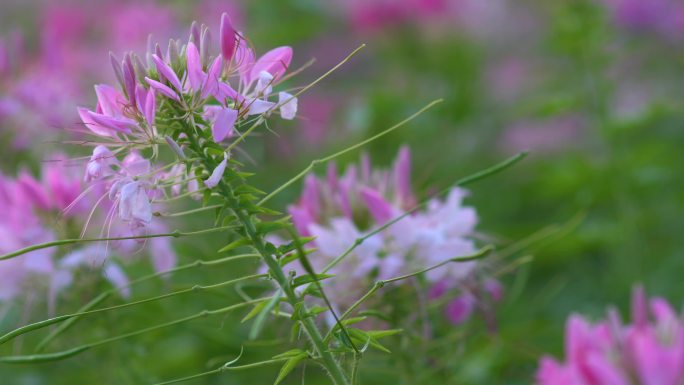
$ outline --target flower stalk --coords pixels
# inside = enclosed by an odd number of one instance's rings
[[[313,319],[307,315],[307,309],[303,301],[295,292],[282,268],[273,253],[268,251],[262,235],[258,232],[252,216],[241,207],[230,183],[222,177],[215,190],[225,202],[227,208],[231,210],[244,230],[246,237],[267,266],[272,277],[280,288],[286,300],[295,310],[300,312],[302,325],[310,341],[328,373],[336,385],[345,385],[350,383],[342,367],[328,349],[321,332]],[[218,165],[213,157],[206,154],[196,135],[196,129],[190,121],[185,130],[189,145],[189,149],[196,155],[207,170],[214,170]]]

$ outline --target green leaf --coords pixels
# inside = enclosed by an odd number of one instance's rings
[[[292,282],[293,288],[310,283],[317,281],[321,281],[330,277],[334,277],[334,274],[317,274],[313,275],[309,274],[305,274],[294,278]]]
[[[261,312],[261,310],[265,307],[267,302],[266,301],[262,301],[262,302],[257,303],[252,309],[241,321],[241,323],[243,323],[251,319]]]
[[[301,349],[297,348],[293,349],[292,349],[285,352],[272,357],[273,359],[288,358],[296,356],[303,354],[306,355],[307,353]]]
[[[286,224],[277,222],[261,222],[256,225],[257,232],[260,234],[265,235],[269,233],[287,228],[290,224]]]
[[[234,193],[237,195],[246,194],[264,195],[267,194],[263,191],[258,189],[257,188],[247,184],[242,184],[234,189]]]
[[[230,251],[238,247],[243,246],[251,245],[251,241],[249,239],[245,238],[241,238],[237,240],[232,242],[219,250],[218,252],[221,253],[225,252]]]
[[[391,353],[391,351],[379,343],[378,344],[377,340],[368,333],[360,329],[348,328],[347,330],[351,337],[360,345],[367,344],[370,338],[370,345],[376,349],[382,351],[386,353]]]
[[[359,312],[358,314],[364,316],[374,317],[385,321],[390,321],[390,317],[383,313],[377,310],[370,309],[368,310],[364,310]]]
[[[382,338],[398,334],[404,331],[402,330],[404,329],[390,329],[386,330],[376,330],[366,331],[366,333],[376,340]]]
[[[266,320],[267,315],[277,306],[280,301],[282,294],[280,288],[260,311],[256,317],[251,329],[249,333],[249,339],[252,340],[256,339],[261,331]]]
[[[305,353],[293,357],[286,361],[279,373],[274,383],[276,385],[283,381],[286,376],[303,360],[309,356]]]

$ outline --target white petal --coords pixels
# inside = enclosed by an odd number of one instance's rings
[[[278,103],[280,107],[280,113],[282,118],[287,120],[291,120],[295,118],[297,111],[298,106],[298,102],[297,98],[290,94],[285,92],[279,92],[279,99]]]

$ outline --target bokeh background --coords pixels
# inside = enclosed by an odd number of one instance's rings
[[[366,147],[376,164],[388,165],[402,144],[410,145],[414,159],[414,182],[423,196],[519,151],[530,150],[527,160],[504,173],[471,186],[468,202],[478,210],[482,235],[505,245],[543,230],[559,230],[523,250],[535,259],[503,277],[505,300],[497,309],[495,332],[476,318],[423,348],[439,353],[441,371],[432,371],[413,356],[415,347],[389,343],[396,355],[370,354],[362,366],[366,384],[530,384],[540,355],[562,353],[564,319],[574,311],[598,318],[611,302],[624,311],[635,282],[679,305],[683,299],[684,254],[682,249],[684,190],[684,139],[683,116],[684,2],[673,0],[451,0],[123,1],[35,1],[1,0],[0,11],[0,170],[11,176],[21,169],[38,170],[47,153],[66,152],[76,157],[83,152],[66,144],[78,119],[75,106],[94,104],[93,84],[113,81],[107,54],[145,50],[149,32],[158,40],[184,38],[193,19],[218,29],[219,15],[226,10],[259,51],[282,44],[294,47],[294,68],[315,60],[295,81],[303,86],[334,65],[363,42],[368,46],[339,70],[300,98],[300,116],[295,122],[276,122],[261,140],[248,143],[257,186],[268,192],[316,158],[346,147],[383,130],[435,98],[445,101],[406,127]],[[235,357],[244,345],[246,361],[270,358],[288,334],[287,327],[273,323],[259,342],[245,342],[249,327],[240,323],[241,315],[201,320],[88,352],[69,360],[37,366],[0,366],[2,384],[139,384],[193,374]],[[56,345],[65,347],[236,301],[235,291],[177,298],[84,320]],[[214,270],[193,272],[136,288],[135,296],[235,276],[255,268],[247,262]],[[190,382],[197,384],[271,384],[279,368],[269,367],[251,371],[226,373]],[[182,262],[213,255],[223,240],[210,236],[173,243]],[[0,331],[47,316],[43,307],[26,314],[22,304],[2,304]],[[75,309],[107,284],[98,283],[60,299],[58,313]],[[273,207],[283,208],[299,194],[295,188],[274,200]],[[150,267],[133,263],[126,267],[132,277],[144,274]],[[325,383],[325,378],[312,368],[305,383]],[[357,160],[358,152],[338,160],[339,165]],[[284,383],[303,383],[300,370]]]

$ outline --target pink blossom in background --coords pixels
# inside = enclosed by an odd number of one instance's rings
[[[684,332],[682,318],[665,299],[655,297],[648,300],[642,288],[635,287],[632,300],[632,322],[623,324],[618,313],[613,309],[608,312],[607,318],[594,323],[589,322],[580,315],[571,315],[567,322],[565,340],[565,361],[560,361],[547,356],[541,359],[536,377],[536,385],[677,385],[684,381]]]
[[[525,94],[529,89],[536,79],[533,78],[534,69],[528,60],[518,57],[507,57],[500,60],[496,60],[487,71],[486,78],[487,88],[490,94],[495,100],[503,102],[515,102]]]
[[[349,22],[360,31],[374,31],[401,24],[408,23],[421,22],[428,23],[435,20],[443,19],[445,12],[449,11],[452,4],[460,2],[457,0],[351,0],[347,1],[338,1],[338,5],[346,14]]]
[[[559,116],[533,121],[525,121],[517,123],[505,130],[499,141],[499,148],[505,152],[515,152],[523,150],[530,150],[537,153],[552,153],[562,151],[573,148],[581,143],[584,137],[583,130],[585,123],[579,116]]]
[[[46,242],[65,236],[65,221],[69,221],[69,226],[82,227],[87,237],[105,237],[137,235],[141,233],[115,223],[98,228],[84,221],[95,220],[93,209],[100,205],[105,217],[113,209],[99,198],[103,192],[101,186],[95,186],[85,194],[82,179],[81,163],[70,160],[64,155],[57,154],[52,156],[43,163],[41,178],[34,178],[26,169],[15,178],[0,175],[0,211],[4,213],[0,218],[0,253],[8,253],[34,244]],[[129,292],[123,287],[127,281],[125,273],[113,256],[118,256],[130,261],[147,243],[145,239],[97,244],[73,245],[68,253],[60,254],[56,248],[41,249],[12,259],[0,261],[0,300],[12,300],[22,293],[46,291],[50,308],[54,310],[57,293],[73,283],[73,274],[76,269],[85,269],[100,272],[117,287],[121,287],[123,296]],[[176,262],[175,253],[171,247],[169,238],[153,238],[148,244],[153,257],[153,265],[157,271],[165,271],[174,267]],[[162,225],[154,224],[150,231],[163,232],[169,231]]]
[[[647,1],[635,0],[602,0],[611,12],[613,18],[618,25],[636,32],[651,32],[656,33],[667,39],[678,40],[682,40],[682,33],[684,30],[684,3],[677,0],[651,0]]]
[[[343,175],[339,175],[335,166],[331,165],[325,177],[307,176],[300,200],[287,208],[300,235],[314,237],[313,246],[317,249],[309,258],[314,268],[319,271],[349,248],[358,238],[414,208],[417,202],[411,183],[411,158],[409,148],[403,147],[391,170],[374,169],[365,155],[358,165],[349,166]],[[477,222],[475,209],[462,205],[467,192],[454,187],[445,199],[432,199],[426,207],[407,216],[387,229],[366,239],[342,262],[330,271],[340,277],[325,280],[329,295],[337,306],[347,306],[364,293],[375,281],[411,273],[455,257],[472,254],[476,249],[472,236]],[[432,287],[430,297],[435,299],[457,288],[471,301],[449,304],[447,311],[448,318],[455,323],[466,321],[474,308],[475,298],[468,286],[480,287],[476,274],[478,262],[453,263],[425,274]],[[301,268],[296,267],[296,272],[305,273]]]

